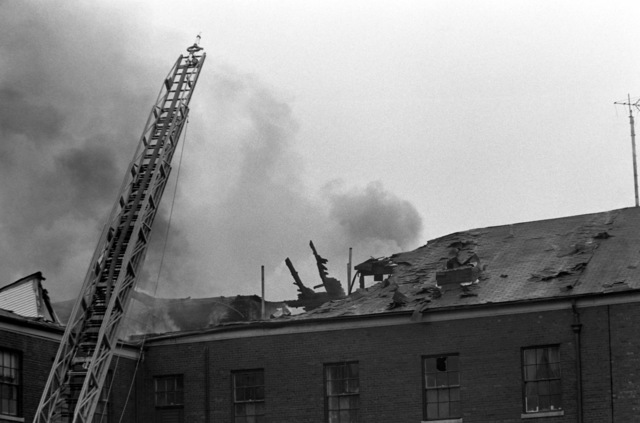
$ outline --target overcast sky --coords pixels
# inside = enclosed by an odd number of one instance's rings
[[[40,270],[55,301],[75,296],[160,84],[177,58],[200,32],[207,59],[194,97],[163,268],[157,290],[157,296],[209,296],[259,293],[260,265],[266,266],[267,300],[294,299],[297,293],[283,259],[290,257],[308,286],[320,283],[308,244],[312,239],[320,254],[329,258],[329,273],[345,282],[348,247],[354,247],[354,262],[416,248],[434,237],[473,228],[603,211],[634,205],[631,150],[627,110],[612,103],[640,96],[640,4],[636,1],[264,1],[0,1],[0,259],[1,285]],[[173,187],[167,188],[140,288],[154,293]]]

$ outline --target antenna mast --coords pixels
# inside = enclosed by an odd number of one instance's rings
[[[638,183],[637,164],[636,154],[635,131],[635,127],[632,106],[634,106],[640,110],[640,106],[639,105],[640,99],[633,103],[631,103],[630,96],[628,93],[628,102],[614,102],[614,104],[619,105],[624,105],[628,106],[629,112],[630,129],[632,145],[633,166],[634,180],[635,203],[635,207],[639,207]]]

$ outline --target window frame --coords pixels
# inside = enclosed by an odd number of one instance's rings
[[[23,369],[23,356],[21,351],[2,347],[0,351],[0,369],[5,369],[3,358],[5,352],[11,356],[15,357],[16,363],[16,368],[10,366],[6,368],[13,369],[16,373],[17,382],[13,383],[8,381],[6,382],[0,379],[0,416],[18,418],[23,417],[22,403],[23,383],[23,377],[22,373]],[[11,390],[15,389],[16,400],[16,410],[15,414],[11,414],[3,409],[2,400],[2,391],[4,386],[9,386]]]
[[[562,412],[564,409],[562,403],[562,371],[561,348],[560,344],[549,344],[545,345],[534,345],[521,348],[521,367],[522,389],[522,413],[527,416],[531,416],[543,413],[549,413]],[[557,352],[557,361],[547,363],[548,365],[557,364],[557,376],[551,377],[550,371],[551,367],[547,368],[549,377],[544,378],[528,379],[526,367],[532,366],[526,362],[525,351],[535,351],[536,359],[534,366],[536,366],[536,374],[538,370],[537,351],[555,348]],[[544,396],[548,397],[550,402],[553,396],[558,397],[559,405],[555,408],[550,404],[549,408],[540,408],[538,400],[538,410],[532,411],[528,411],[528,401],[527,390],[528,384],[537,384],[543,382],[549,382],[549,393]],[[557,382],[555,395],[551,393],[551,382]],[[541,396],[537,395],[537,400]]]
[[[327,363],[323,364],[323,385],[325,404],[325,423],[358,423],[360,419],[360,375],[359,362],[355,360]],[[347,367],[349,373],[346,378],[338,379],[342,381],[357,380],[357,392],[344,392],[337,394],[329,394],[329,384],[328,369],[338,367],[336,366]],[[331,409],[331,398],[345,398],[350,397],[348,408],[341,408],[341,405],[337,410]],[[352,421],[351,412],[349,412],[349,420],[343,422],[339,412],[343,410],[355,410],[355,420]],[[336,421],[331,420],[331,411],[338,411],[338,420]],[[355,378],[351,372],[351,366],[355,365],[357,370]],[[351,407],[351,402],[355,397],[356,407]]]
[[[154,385],[154,406],[156,409],[179,408],[184,408],[184,374],[172,374],[170,375],[159,375],[153,377]],[[180,401],[176,401],[172,403],[165,403],[159,404],[158,399],[158,393],[164,393],[166,398],[166,394],[171,392],[175,394],[180,393],[179,397]],[[158,381],[163,380],[168,380],[171,379],[175,380],[174,386],[175,390],[166,390],[158,391]]]
[[[239,418],[243,418],[245,422],[247,417],[263,417],[259,419],[255,421],[265,421],[266,411],[266,392],[265,388],[266,384],[264,368],[255,368],[251,369],[232,370],[231,374],[231,386],[232,414],[233,422],[240,422]],[[238,386],[236,377],[241,374],[260,374],[262,378],[262,385],[242,385],[242,388],[261,388],[262,395],[262,399],[238,400],[236,395]],[[253,414],[250,416],[246,414],[242,416],[236,414],[237,407],[240,404],[244,405],[253,404],[262,404],[263,407],[262,414]]]
[[[460,419],[462,416],[462,404],[461,391],[462,381],[460,365],[460,353],[442,353],[440,354],[432,354],[421,356],[422,376],[423,415],[424,421],[435,421]],[[457,372],[457,384],[449,384],[449,369],[445,371],[447,375],[447,384],[437,385],[437,378],[435,386],[429,386],[427,379],[428,373],[437,373],[433,372],[428,372],[427,360],[434,359],[455,357],[457,360],[457,369],[450,372]],[[428,408],[429,402],[429,391],[436,392],[437,396],[439,391],[446,389],[450,390],[447,394],[448,399],[445,403],[449,404],[449,416],[441,416],[438,410],[438,416],[434,417],[429,417]],[[458,402],[458,413],[454,415],[451,414],[451,402]],[[452,388],[457,390],[457,400],[451,400],[450,392]],[[435,401],[436,404],[444,403],[444,401]]]

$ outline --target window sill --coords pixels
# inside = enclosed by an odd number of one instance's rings
[[[464,419],[460,418],[455,418],[453,419],[447,419],[431,420],[426,421],[424,420],[420,422],[422,423],[462,423]]]
[[[25,421],[24,417],[20,417],[5,415],[0,415],[0,421],[1,423],[8,422],[21,422],[21,423]]]
[[[563,416],[564,414],[564,410],[556,410],[552,411],[541,412],[531,413],[525,413],[521,414],[521,418],[524,419],[541,418],[548,417]]]

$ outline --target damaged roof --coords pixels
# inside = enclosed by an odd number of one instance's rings
[[[606,212],[476,229],[455,233],[432,240],[416,250],[396,254],[388,258],[394,265],[392,274],[384,281],[365,289],[359,290],[344,299],[331,301],[314,310],[287,319],[312,319],[343,316],[379,314],[392,311],[413,311],[426,312],[433,309],[548,299],[640,289],[640,208],[629,208]]]

